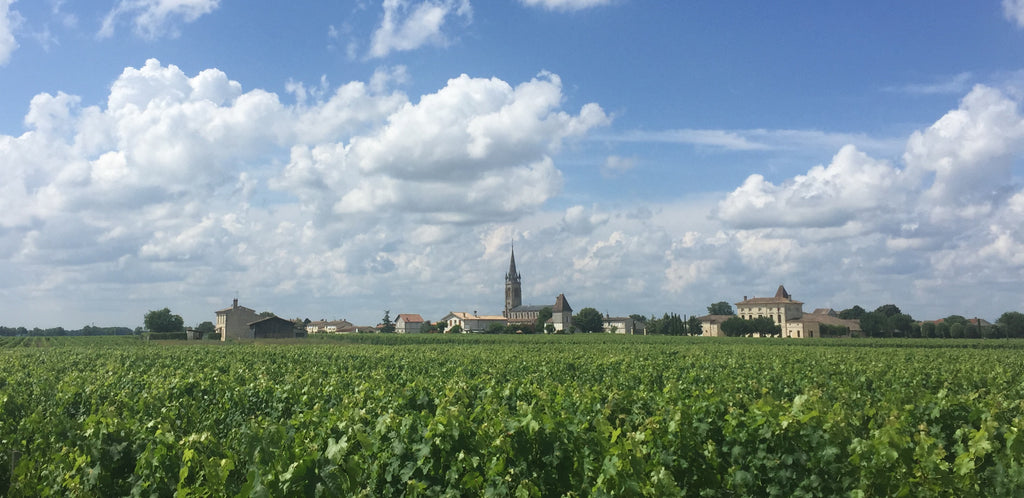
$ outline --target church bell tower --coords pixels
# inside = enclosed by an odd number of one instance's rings
[[[510,311],[515,308],[521,306],[522,302],[521,277],[516,268],[514,253],[514,245],[512,246],[511,256],[509,269],[505,279],[505,305],[503,314],[507,319],[510,315]]]

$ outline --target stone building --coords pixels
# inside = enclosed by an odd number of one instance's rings
[[[550,308],[553,316],[548,323],[552,323],[556,331],[570,330],[572,320],[572,309],[565,298],[564,293],[557,296],[554,305],[522,305],[522,278],[516,267],[514,251],[514,246],[511,251],[509,268],[505,278],[505,305],[503,313],[509,324],[532,324],[536,322],[544,308]]]
[[[833,310],[824,308],[818,309],[813,313],[805,314],[802,307],[804,303],[794,299],[784,286],[780,284],[774,297],[744,297],[743,301],[736,303],[736,316],[747,320],[764,317],[771,318],[775,324],[780,326],[782,337],[797,338],[821,337],[821,324],[845,327],[853,331],[860,331],[859,323],[855,320],[845,320],[838,318]],[[702,329],[702,336],[724,336],[720,324],[733,316],[727,315],[707,315],[700,318]]]
[[[250,338],[249,324],[262,318],[253,310],[243,306],[239,306],[237,297],[235,298],[231,307],[216,311],[215,331],[220,334],[221,341],[225,341],[230,338],[233,339]]]

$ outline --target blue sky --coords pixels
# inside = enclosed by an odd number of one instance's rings
[[[436,320],[449,311],[500,312],[509,241],[515,238],[526,302],[543,305],[562,292],[576,309],[589,305],[609,314],[702,314],[708,302],[771,294],[781,282],[808,308],[897,305],[920,320],[954,313],[995,319],[1004,311],[1024,309],[1024,243],[1021,153],[1024,149],[1024,1],[857,2],[839,5],[816,2],[660,2],[584,0],[280,2],[216,0],[0,1],[0,275],[0,323],[27,326],[138,325],[146,311],[167,306],[193,324],[210,319],[236,295],[249,306],[289,317],[340,318],[373,325],[386,309]]]

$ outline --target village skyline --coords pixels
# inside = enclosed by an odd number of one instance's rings
[[[170,307],[194,324],[234,299],[292,317],[344,316],[356,323],[374,323],[385,309],[444,314],[453,310],[499,312],[510,239],[522,250],[524,304],[544,304],[556,296],[615,315],[700,312],[709,303],[772,292],[781,282],[818,308],[896,304],[915,317],[940,317],[951,313],[992,318],[1024,307],[1024,111],[1024,1],[1012,0],[901,2],[746,4],[601,0],[431,0],[291,3],[229,0],[0,1],[0,322],[37,327],[138,323],[140,312]]]

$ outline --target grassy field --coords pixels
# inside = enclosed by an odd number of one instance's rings
[[[12,496],[221,495],[590,496],[594,495],[823,496],[1021,495],[1024,486],[1024,341],[723,339],[592,335],[552,336],[353,336],[245,343],[144,341],[129,337],[67,338],[0,338],[0,488]]]

